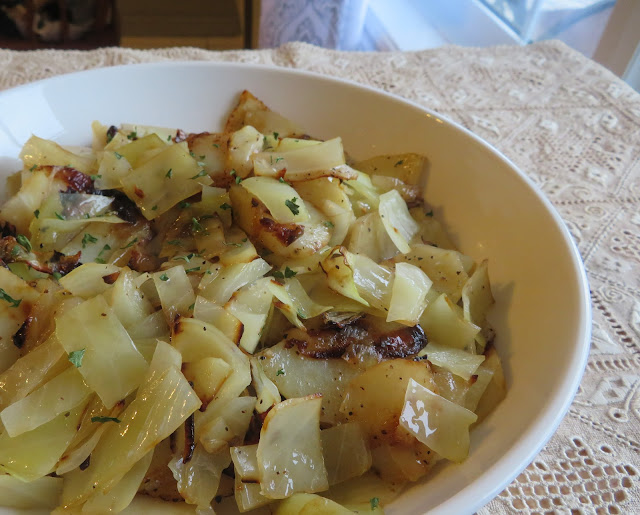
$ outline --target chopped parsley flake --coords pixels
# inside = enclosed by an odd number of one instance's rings
[[[231,209],[231,206],[227,203],[226,202],[220,205],[220,207],[221,209],[226,210]]]
[[[332,228],[335,227],[334,223],[330,221],[325,221],[324,220],[323,225],[328,228]]]
[[[433,217],[434,213],[433,214],[433,210],[428,211],[430,212],[425,213],[426,216]]]
[[[285,373],[283,369],[280,369],[276,372],[276,376],[285,375]]]
[[[85,353],[86,349],[83,348],[83,349],[75,351],[70,352],[68,355],[68,359],[76,368],[80,368],[82,363],[83,357]]]
[[[285,159],[282,157],[278,157],[275,159],[275,163],[279,163],[277,162],[281,161]]]
[[[202,169],[204,170],[199,170],[201,171],[190,179],[196,179],[203,176],[207,175],[207,174],[206,170]]]
[[[191,268],[188,269],[185,269],[185,273],[195,272],[196,271],[200,271],[201,267],[199,266]]]
[[[119,423],[122,421],[121,420],[115,417],[101,416],[96,416],[91,418],[91,422],[93,423],[97,422],[101,423],[112,422]]]
[[[167,137],[167,140],[168,142],[171,141],[172,137],[170,133]]]
[[[127,139],[132,140],[138,139],[137,138],[137,133],[136,131],[132,131],[127,135]]]
[[[159,206],[155,205],[153,206],[152,206],[151,210],[154,211],[158,209],[158,207]]]
[[[182,209],[185,209],[191,206],[191,203],[184,201],[183,201],[179,203],[179,207]]]
[[[190,261],[194,256],[193,252],[184,256],[178,256],[173,259],[178,260],[183,260],[186,262],[190,262]]]
[[[31,252],[32,248],[32,246],[29,240],[26,236],[22,235],[17,235],[16,240],[21,246],[25,248],[27,252]]]
[[[65,219],[60,213],[56,212],[54,214],[56,218],[60,219],[61,220],[65,220]]]
[[[16,256],[20,254],[21,253],[21,249],[19,245],[15,245],[12,250],[11,253],[12,256]]]
[[[178,246],[182,246],[182,242],[179,240],[171,240],[167,242],[169,245]]]
[[[33,172],[38,166],[39,165],[35,164],[28,170],[31,172]]]
[[[172,178],[172,169],[170,168],[167,172],[165,176],[165,177],[170,178]]]
[[[101,174],[93,174],[95,175],[90,175],[91,180],[95,181],[96,180],[103,177],[102,176]]]
[[[279,133],[277,132],[273,132],[273,135],[274,139],[278,140],[279,136]]]
[[[22,301],[22,299],[14,299],[2,288],[0,288],[0,299],[5,301],[12,305],[11,306],[11,307],[16,308],[19,306]]]
[[[240,247],[243,245],[240,243],[230,242],[226,242],[225,245],[229,246]]]
[[[273,272],[273,276],[280,279],[287,278],[291,278],[296,276],[297,274],[298,273],[291,269],[287,266],[285,269],[284,273],[280,271],[275,271]]]
[[[394,164],[394,168],[395,167],[402,165],[404,162],[404,160],[400,160],[398,161]]]
[[[168,275],[165,273],[164,273],[158,278],[162,281],[168,281],[169,279]]]
[[[95,258],[95,262],[101,264],[105,264],[105,260],[101,257],[104,252],[110,250],[112,250],[111,249],[110,245],[106,244],[105,244],[99,253],[96,259]]]
[[[114,152],[115,156],[117,159],[121,159],[123,156],[117,152]]]
[[[194,303],[192,304],[188,307],[189,312],[190,311],[193,310],[195,306],[195,303]]]
[[[86,248],[86,245],[90,243],[95,244],[98,240],[99,239],[95,237],[90,234],[86,233],[85,233],[82,240],[82,248]]]
[[[296,204],[297,197],[293,197],[295,198],[289,200],[289,199],[285,200],[285,205],[289,208],[293,215],[298,215],[299,213],[299,206],[300,205]]]
[[[38,209],[37,208],[34,212],[34,215],[36,219],[38,219],[40,214],[40,210]]]
[[[372,511],[377,508],[379,507],[379,505],[380,501],[378,497],[374,497],[370,499],[370,503],[371,509]]]
[[[138,240],[138,238],[137,237],[132,240],[126,245],[123,247],[122,248],[122,249],[126,249],[132,247]]]
[[[218,148],[219,148],[219,145],[215,143],[214,142],[213,147]]]
[[[195,232],[200,232],[204,230],[204,229],[200,223],[197,219],[198,218],[193,217],[191,222],[192,226],[192,231]]]
[[[62,276],[62,274],[58,272],[53,272],[52,275],[54,279],[58,281]]]

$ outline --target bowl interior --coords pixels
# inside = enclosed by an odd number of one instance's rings
[[[472,433],[471,455],[463,464],[439,467],[437,472],[405,493],[388,508],[388,513],[470,513],[489,501],[529,462],[554,431],[575,393],[588,351],[590,319],[588,292],[579,255],[558,215],[529,181],[498,153],[470,133],[432,113],[391,96],[348,83],[289,70],[249,66],[201,63],[171,63],[102,69],[40,82],[0,94],[0,173],[3,177],[20,168],[17,153],[31,134],[73,145],[89,143],[93,119],[109,125],[127,122],[176,127],[190,131],[219,130],[242,89],[249,89],[269,106],[296,121],[311,134],[324,138],[342,136],[346,150],[355,157],[411,151],[427,155],[430,161],[425,197],[462,250],[477,260],[487,258],[497,304],[491,317],[497,332],[496,346],[506,366],[508,397],[489,418]]]

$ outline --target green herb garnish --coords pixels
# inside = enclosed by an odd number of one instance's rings
[[[191,222],[192,228],[192,232],[200,232],[204,230],[204,229],[198,220],[194,217],[193,217]]]
[[[165,177],[170,178],[172,178],[172,169],[170,168],[165,175]]]
[[[185,273],[195,272],[196,271],[200,271],[201,267],[199,266],[191,268],[188,269],[185,269]]]
[[[196,179],[203,176],[207,175],[207,174],[206,170],[202,169],[204,170],[199,170],[201,171],[190,179]]]
[[[123,247],[122,248],[122,249],[126,249],[132,247],[138,240],[138,238],[137,237],[132,240],[126,245]]]
[[[127,135],[127,139],[132,140],[137,139],[137,133],[136,131],[132,131]]]
[[[286,266],[284,273],[280,271],[275,271],[273,272],[273,276],[280,279],[289,278],[295,277],[298,273]]]
[[[10,306],[14,308],[20,307],[19,306],[22,301],[22,299],[14,299],[8,294],[6,292],[3,288],[0,288],[0,299],[5,301],[12,305]]]
[[[102,175],[100,174],[96,174],[94,175],[90,175],[91,180],[94,181],[98,179],[98,178],[102,178]]]
[[[115,156],[117,159],[121,159],[123,156],[117,152],[114,152]]]
[[[34,215],[36,219],[38,219],[40,214],[40,210],[38,209],[37,208],[34,212]]]
[[[285,373],[283,369],[280,369],[276,372],[276,376],[285,375]]]
[[[97,422],[101,423],[112,422],[119,423],[122,421],[121,420],[115,417],[101,416],[96,416],[91,418],[91,422],[93,423]]]
[[[398,161],[394,164],[394,168],[395,167],[402,165],[404,162],[404,160],[400,160]]]
[[[38,166],[39,165],[35,164],[28,170],[31,172],[33,172]]]
[[[285,205],[289,208],[293,215],[298,215],[299,213],[299,206],[300,205],[296,204],[297,197],[295,197],[290,200],[289,199],[285,200]]]
[[[60,213],[56,212],[54,214],[57,219],[61,220],[65,220],[65,219]]]
[[[328,228],[332,228],[335,227],[334,223],[330,221],[325,221],[324,220],[323,225]]]
[[[83,349],[75,351],[70,352],[68,355],[68,359],[76,368],[80,368],[81,366],[83,357],[85,353],[86,349],[83,348]]]
[[[179,240],[171,240],[167,242],[169,245],[178,246],[182,246],[182,242]]]
[[[16,240],[21,246],[25,248],[27,252],[31,252],[32,248],[32,246],[29,240],[26,236],[22,235],[17,235]]]
[[[90,243],[95,244],[98,240],[99,239],[95,237],[90,234],[86,233],[85,233],[82,240],[82,248],[86,248],[86,245]]]
[[[162,281],[168,281],[169,279],[168,275],[165,273],[164,273],[158,278]]]
[[[231,209],[231,206],[227,203],[226,202],[220,205],[220,207],[221,209],[226,210]]]

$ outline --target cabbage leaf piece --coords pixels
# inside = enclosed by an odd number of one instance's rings
[[[52,420],[57,416],[72,409],[87,400],[92,391],[85,383],[77,368],[70,367],[24,398],[4,409],[0,415],[3,424],[9,436],[14,437],[38,427]]]
[[[329,484],[333,485],[364,474],[371,466],[372,459],[365,433],[356,421],[335,426],[321,431],[321,436],[324,460],[328,475]]]
[[[140,166],[134,169],[121,180],[124,191],[131,200],[135,202],[145,217],[150,220],[164,213],[179,202],[201,191],[203,184],[208,186],[212,182],[208,175],[199,167],[195,159],[189,155],[188,146],[180,144],[175,144],[168,147]]]
[[[329,485],[323,457],[319,426],[321,403],[321,395],[311,395],[303,398],[287,399],[272,408],[265,419],[260,435],[257,452],[257,457],[262,495],[272,499],[281,499],[289,497],[297,492],[312,493],[328,489]]]
[[[77,426],[85,405],[81,405],[71,411],[60,414],[52,420],[31,431],[26,432],[12,438],[5,431],[0,436],[0,469],[9,474],[24,481],[32,481],[49,474],[71,441],[77,430]]]
[[[62,489],[63,478],[46,476],[29,482],[25,482],[9,475],[0,475],[0,505],[4,507],[23,509],[41,509],[52,510],[58,505],[59,499]]]
[[[149,451],[146,455],[133,465],[133,467],[121,478],[115,486],[105,493],[96,490],[87,500],[83,506],[82,513],[118,513],[124,510],[131,502],[135,496],[146,473],[150,466],[153,455],[153,451]]]
[[[191,459],[185,462],[183,456],[175,457],[169,462],[169,466],[177,483],[177,488],[187,504],[196,505],[199,514],[212,513],[211,503],[218,490],[223,470],[228,467],[231,462],[228,445],[224,447],[214,454],[207,453],[201,445],[196,445]]]
[[[418,231],[419,227],[408,211],[407,205],[400,195],[396,190],[392,190],[380,195],[379,212],[384,226],[389,236],[401,253],[405,254],[410,251],[409,242]]]
[[[396,264],[395,271],[395,276],[392,288],[392,295],[386,322],[397,321],[409,326],[415,326],[427,305],[427,295],[433,283],[425,273],[419,268],[413,265],[401,262]]]
[[[110,424],[91,455],[91,466],[84,471],[77,469],[66,475],[62,502],[64,506],[76,506],[89,498],[94,491],[107,492],[140,460],[157,445],[177,429],[195,411],[200,407],[201,402],[180,371],[174,366],[170,366],[164,370],[154,370],[147,382],[142,385],[133,401],[116,421],[104,422]]]
[[[467,457],[469,450],[469,426],[477,420],[477,416],[472,412],[434,393],[412,379],[407,386],[404,405],[400,417],[400,425],[421,442],[443,457],[455,462],[461,462]]]
[[[110,408],[137,388],[147,368],[147,363],[135,346],[127,332],[103,297],[98,296],[84,302],[65,313],[56,320],[56,334],[67,353],[84,350],[82,365],[79,370],[88,386],[98,394],[106,407]]]
[[[257,176],[248,178],[242,181],[241,186],[247,190],[264,204],[278,223],[302,223],[309,220],[309,214],[304,202],[294,188],[289,185],[286,181],[282,182],[274,178]],[[290,203],[295,202],[295,207]]]

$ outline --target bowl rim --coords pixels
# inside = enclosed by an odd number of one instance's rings
[[[561,235],[570,257],[578,291],[578,315],[580,322],[568,372],[558,387],[556,394],[540,413],[537,419],[504,454],[488,467],[485,472],[455,494],[430,510],[428,514],[472,513],[483,507],[494,498],[531,463],[555,433],[574,399],[586,367],[590,347],[592,324],[592,310],[588,280],[583,261],[576,244],[560,214],[539,187],[517,166],[498,149],[473,132],[447,116],[405,98],[353,80],[330,76],[307,70],[283,66],[242,62],[169,60],[163,61],[110,65],[67,73],[37,80],[0,91],[0,100],[10,95],[26,93],[30,90],[52,83],[86,77],[115,74],[134,68],[216,68],[234,70],[252,70],[262,73],[298,76],[360,90],[364,90],[389,100],[412,108],[441,121],[470,138],[508,166],[541,203],[550,215]],[[0,131],[6,127],[0,113]]]

